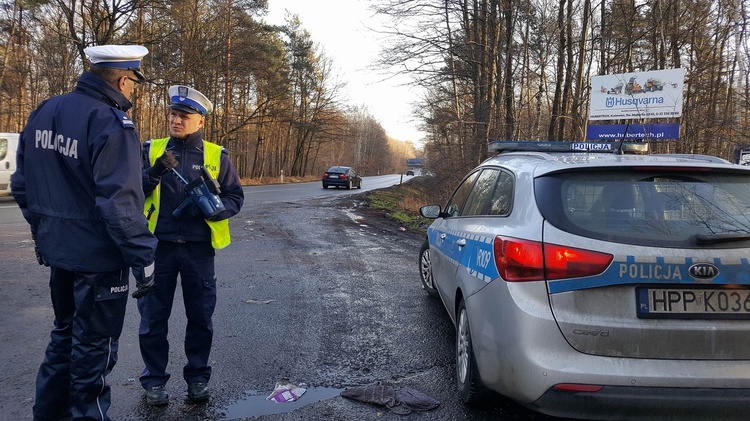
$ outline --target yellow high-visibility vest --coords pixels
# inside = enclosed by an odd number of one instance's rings
[[[211,232],[211,240],[212,246],[216,249],[221,249],[230,244],[231,239],[228,219],[217,221],[212,221],[206,220]],[[218,179],[222,146],[203,140],[204,154],[204,166],[214,179]],[[146,199],[144,205],[144,214],[147,220],[149,230],[154,233],[158,219],[160,200],[160,182],[150,195]],[[155,139],[151,140],[149,155],[150,164],[153,166],[157,159],[163,155],[170,137]]]

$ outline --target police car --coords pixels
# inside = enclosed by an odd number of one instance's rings
[[[419,257],[422,286],[429,294],[440,298],[456,326],[456,359],[458,388],[464,403],[472,404],[494,395],[491,390],[544,414],[585,419],[747,419],[750,393],[750,168],[705,155],[649,154],[645,143],[491,142],[490,150],[497,153],[466,175],[444,207],[435,204],[421,207],[421,215],[433,219]]]

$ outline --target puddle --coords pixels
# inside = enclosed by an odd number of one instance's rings
[[[248,396],[228,406],[226,410],[226,414],[222,421],[253,417],[264,415],[278,414],[292,411],[303,406],[339,395],[344,389],[319,387],[319,388],[311,387],[313,388],[307,388],[305,393],[296,401],[279,403],[266,400],[266,398],[270,392],[252,396]]]

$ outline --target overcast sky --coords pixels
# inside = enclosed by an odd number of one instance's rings
[[[418,99],[416,93],[411,88],[402,86],[406,78],[394,79],[372,69],[379,53],[378,36],[367,28],[378,28],[378,21],[367,8],[367,2],[360,0],[269,0],[269,13],[264,19],[270,24],[284,24],[285,10],[298,16],[303,28],[308,30],[314,42],[319,44],[327,56],[331,58],[339,80],[346,83],[346,102],[351,105],[366,107],[368,111],[385,129],[388,136],[402,141],[409,140],[417,143],[422,139],[423,133],[417,129],[418,124],[411,115],[412,104]]]

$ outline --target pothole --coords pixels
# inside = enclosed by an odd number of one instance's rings
[[[344,389],[337,388],[317,387],[308,388],[303,395],[298,399],[294,401],[280,403],[267,400],[267,394],[256,394],[260,392],[248,392],[253,394],[232,404],[227,407],[226,414],[222,420],[230,420],[261,416],[289,412],[312,403],[338,396]]]

